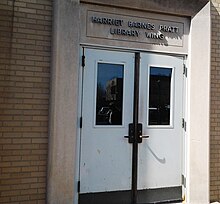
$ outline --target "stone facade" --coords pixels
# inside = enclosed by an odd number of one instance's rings
[[[26,203],[30,204],[41,203],[45,203],[46,195],[47,146],[48,144],[48,118],[49,90],[51,51],[52,0],[0,0],[0,93],[1,97],[0,102],[0,174],[0,203]]]

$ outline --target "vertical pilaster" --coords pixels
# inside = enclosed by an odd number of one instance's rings
[[[189,112],[188,122],[189,126],[187,138],[188,138],[188,153],[187,164],[188,168],[187,183],[187,203],[194,204],[205,204],[209,203],[209,142],[210,108],[210,63],[211,33],[210,10],[210,3],[206,3],[208,4],[192,18],[191,24],[189,58],[189,95],[188,93],[189,99],[188,103],[189,105]]]
[[[50,109],[50,117],[49,152],[47,197],[47,202],[52,204],[61,203],[74,203],[74,189],[76,185],[74,181],[76,154],[77,103],[79,58],[79,0],[54,0],[53,33],[52,63],[51,84]]]

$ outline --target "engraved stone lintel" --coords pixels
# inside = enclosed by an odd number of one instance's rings
[[[165,45],[166,46],[183,47],[184,29],[184,21],[173,21],[161,19],[141,17],[132,16],[109,13],[102,12],[98,11],[87,10],[87,23],[86,36],[92,38],[97,38],[111,40],[127,41],[140,43],[155,44]]]

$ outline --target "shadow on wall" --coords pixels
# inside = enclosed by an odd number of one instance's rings
[[[14,4],[15,0],[10,0],[12,1],[6,1],[0,2],[0,70],[0,74],[2,83],[0,84],[1,92],[0,103],[1,101],[0,106],[4,103],[4,98],[7,94],[7,91],[8,83],[10,83],[10,69],[11,61],[12,47],[13,29],[14,9]],[[5,107],[0,107],[1,108],[5,109],[3,108]]]
[[[212,30],[211,37],[212,41],[211,48],[211,91],[210,95],[211,99],[210,120],[211,121],[210,126],[210,198],[211,202],[220,201],[220,191],[219,187],[220,177],[220,167],[219,169],[220,161],[220,151],[219,153],[220,145],[220,129],[216,126],[219,126],[220,122],[220,117],[219,113],[220,107],[219,101],[220,91],[220,61],[219,63],[220,55],[220,45],[219,47],[220,41],[220,17],[219,13],[220,13],[219,0],[213,0],[211,3],[211,22],[212,20],[211,29]]]

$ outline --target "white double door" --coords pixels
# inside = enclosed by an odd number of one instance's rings
[[[129,133],[129,124],[133,123],[134,105],[134,95],[135,53],[91,49],[85,48],[84,52],[85,56],[85,67],[83,68],[82,121],[80,155],[80,192],[79,192],[81,203],[98,203],[103,201],[95,201],[96,197],[102,193],[121,192],[128,192],[132,190],[132,158],[133,144],[129,143],[127,137]],[[151,190],[159,190],[160,194],[167,189],[171,189],[165,197],[160,199],[172,200],[172,195],[173,189],[181,189],[182,161],[182,120],[183,106],[182,102],[183,82],[183,59],[179,57],[149,53],[140,53],[139,94],[138,122],[143,125],[143,135],[149,135],[149,137],[138,144],[137,178],[137,187],[138,191]],[[141,198],[141,202],[147,201],[152,202],[160,198],[146,198],[150,195],[146,193],[146,197]],[[113,201],[109,203],[118,203]],[[104,199],[108,198],[104,195]]]

